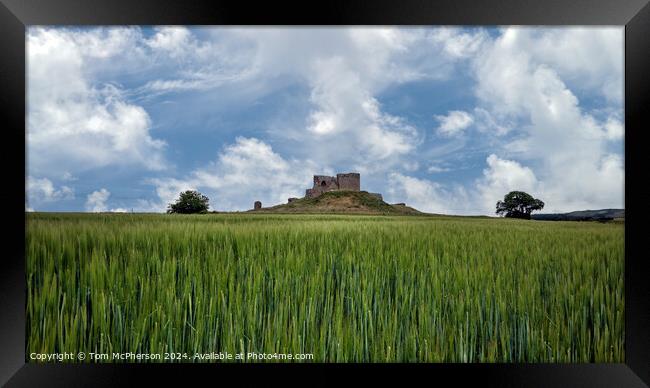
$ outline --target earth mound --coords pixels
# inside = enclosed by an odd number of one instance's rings
[[[288,203],[249,211],[256,213],[322,213],[345,214],[370,214],[393,215],[409,215],[424,214],[417,210],[404,204],[397,204],[391,205],[365,191],[330,191],[322,194],[314,198],[307,197],[294,200]]]

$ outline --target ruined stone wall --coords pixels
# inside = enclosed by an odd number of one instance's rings
[[[323,193],[329,191],[338,190],[339,186],[336,177],[320,175],[314,175],[314,179],[313,188],[306,191],[306,195],[309,197],[314,197],[318,196]]]
[[[319,190],[323,192],[333,190],[337,190],[339,187],[338,182],[336,177],[320,175],[314,175],[314,189]]]
[[[339,190],[343,190],[360,191],[360,173],[343,173],[341,174],[337,174],[337,179]]]
[[[313,180],[313,187],[306,190],[306,196],[313,198],[318,196],[325,192],[339,190],[343,190],[360,191],[360,173],[344,173],[339,175],[338,173],[336,177],[321,175],[314,175]]]

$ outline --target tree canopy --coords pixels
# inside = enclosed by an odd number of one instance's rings
[[[193,214],[194,213],[207,213],[209,206],[209,201],[208,197],[196,191],[188,190],[184,192],[181,192],[179,197],[176,202],[168,205],[167,213]]]
[[[538,199],[533,198],[530,194],[520,191],[513,191],[504,196],[504,201],[498,201],[496,205],[496,213],[499,215],[505,215],[505,217],[514,218],[531,219],[530,213],[535,210],[541,210],[544,206],[544,202]]]

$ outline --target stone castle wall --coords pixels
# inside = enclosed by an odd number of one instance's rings
[[[306,196],[311,198],[316,197],[325,192],[331,191],[342,190],[360,191],[360,173],[343,173],[336,176],[337,177],[321,175],[314,175],[313,180],[313,187],[306,190]]]
[[[344,173],[342,174],[337,174],[337,181],[339,186],[339,190],[343,190],[360,191],[360,173]]]

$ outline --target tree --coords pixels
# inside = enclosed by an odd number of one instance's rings
[[[206,213],[209,207],[209,198],[197,191],[187,190],[186,192],[181,192],[179,197],[174,204],[169,204],[167,211],[167,213],[178,213],[183,214],[202,213]]]
[[[498,201],[496,205],[496,212],[499,216],[505,214],[505,217],[514,218],[531,219],[530,213],[535,210],[541,210],[544,206],[544,202],[538,199],[533,198],[531,195],[521,191],[513,191],[504,196],[504,201]]]

